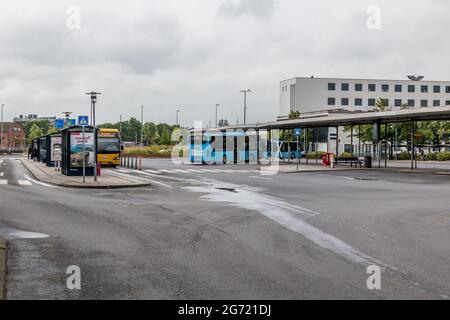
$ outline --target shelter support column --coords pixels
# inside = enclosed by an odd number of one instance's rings
[[[385,167],[387,167],[388,150],[386,149],[388,149],[387,136],[387,129],[388,125],[386,122],[385,126],[385,130],[384,137],[385,141],[384,145],[385,145],[384,151],[385,155]]]
[[[411,142],[411,170],[414,170],[414,166],[415,150],[414,152],[415,146],[414,138],[415,132],[415,123],[413,119],[411,122],[411,134],[410,138]]]
[[[339,126],[336,126],[336,158],[338,157],[339,153]]]
[[[354,155],[354,151],[353,138],[353,123],[351,126],[351,138],[350,136],[351,142],[351,153],[352,157]]]

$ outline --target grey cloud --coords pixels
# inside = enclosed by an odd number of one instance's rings
[[[268,17],[274,12],[275,8],[275,0],[225,0],[221,5],[218,10],[218,16],[221,16],[229,18],[236,18],[240,16],[248,14],[258,17]]]

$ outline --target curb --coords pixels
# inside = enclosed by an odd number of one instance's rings
[[[0,238],[0,300],[6,300],[6,283],[7,263],[7,242],[4,240]]]
[[[43,181],[36,176],[28,167],[23,161],[22,159],[19,159],[22,164],[35,180],[56,186],[67,188],[88,189],[115,189],[136,188],[149,186],[152,184],[150,183],[142,183],[132,184],[114,185],[87,185],[85,186],[77,184],[65,183],[57,183],[50,181]]]

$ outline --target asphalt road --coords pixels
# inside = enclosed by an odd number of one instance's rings
[[[0,159],[0,181],[0,237],[9,238],[9,268],[7,293],[9,299],[407,299],[450,299],[450,219],[449,206],[450,176],[386,173],[375,171],[348,171],[315,173],[262,175],[257,167],[244,165],[210,166],[176,165],[164,159],[144,160],[143,172],[119,168],[118,175],[133,175],[152,182],[152,187],[121,190],[85,190],[54,187],[35,182],[17,160],[4,157]],[[81,290],[66,289],[66,268],[75,264],[81,268]],[[381,290],[367,290],[367,265],[378,265],[381,269]]]

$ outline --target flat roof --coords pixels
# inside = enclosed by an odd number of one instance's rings
[[[439,120],[450,120],[450,106],[444,107],[437,107],[415,108],[391,111],[370,112],[356,112],[348,111],[340,112],[326,111],[315,114],[304,114],[299,119],[276,121],[251,125],[240,125],[217,128],[211,128],[208,130],[225,130],[248,129],[279,129],[296,128],[331,127],[364,124],[372,124],[376,122],[386,123],[416,121]]]
[[[407,78],[403,79],[399,79],[377,78],[351,78],[329,77],[310,77],[305,76],[301,77],[293,77],[279,81],[282,82],[288,81],[292,80],[299,79],[307,80],[305,79],[314,80],[314,79],[321,80],[330,80],[343,81],[341,80],[350,81],[402,81],[411,82],[411,84],[429,83],[432,82],[450,83],[450,80],[426,80],[414,81]]]

